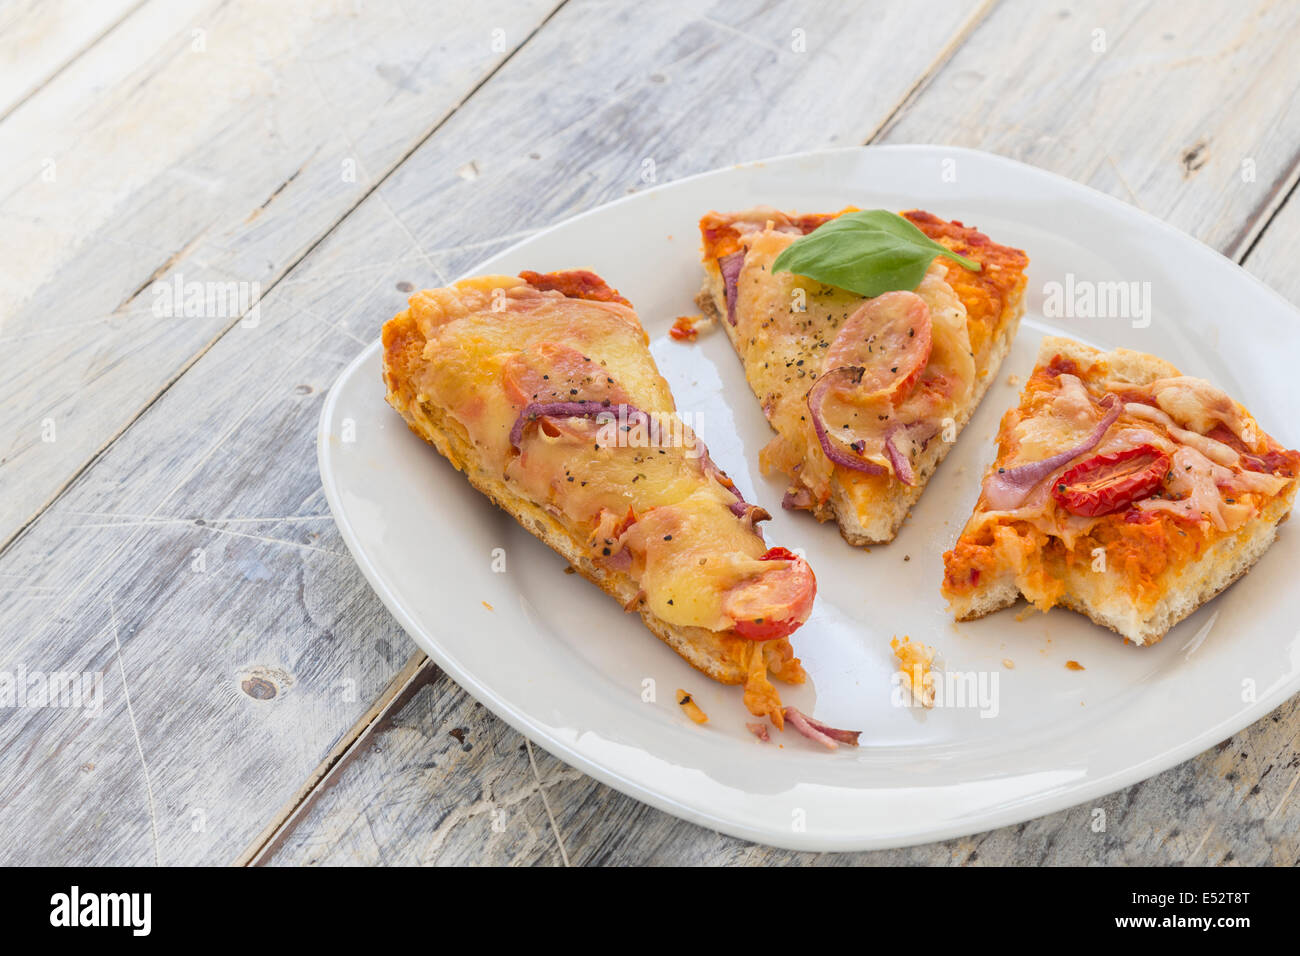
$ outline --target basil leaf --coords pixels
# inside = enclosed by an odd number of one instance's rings
[[[786,247],[773,262],[773,273],[787,271],[867,297],[874,297],[889,291],[916,289],[935,256],[942,255],[974,271],[980,271],[980,264],[956,253],[930,238],[905,218],[889,211],[876,209],[845,214],[829,221]]]

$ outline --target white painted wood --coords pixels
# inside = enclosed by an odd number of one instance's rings
[[[347,361],[405,301],[398,285],[429,285],[472,265],[492,245],[638,187],[649,156],[662,179],[785,149],[859,140],[877,128],[977,8],[965,1],[941,4],[907,46],[876,32],[848,33],[860,12],[828,2],[826,19],[810,25],[809,54],[785,49],[810,12],[806,4],[776,4],[744,17],[742,3],[670,6],[571,2],[268,294],[256,328],[235,327],[218,340],[0,558],[0,618],[13,638],[0,649],[0,666],[91,668],[105,673],[105,713],[94,721],[51,709],[16,712],[0,728],[0,759],[21,761],[23,772],[0,776],[0,831],[24,835],[0,848],[6,862],[228,862],[254,843],[400,671],[411,649],[346,557],[320,496],[313,441],[321,393]],[[733,134],[715,135],[721,109],[736,117]],[[901,13],[884,18],[901,30]],[[205,570],[192,569],[199,548]]]
[[[495,0],[426,4],[234,0],[178,0],[141,9],[0,123],[0,401],[12,422],[0,438],[0,547],[242,313],[220,302],[180,317],[159,317],[154,280],[237,284],[242,303],[256,300],[437,125],[541,23],[559,0]]]
[[[72,62],[142,4],[142,0],[13,0],[0,8],[0,118],[4,116]]]

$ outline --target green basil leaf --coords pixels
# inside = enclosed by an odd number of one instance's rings
[[[889,291],[916,289],[935,256],[942,255],[974,271],[980,271],[980,264],[956,253],[930,238],[905,218],[887,210],[866,210],[842,215],[829,221],[786,247],[773,263],[773,273],[787,271],[867,297],[874,297]]]

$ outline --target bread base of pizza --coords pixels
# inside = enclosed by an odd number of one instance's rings
[[[972,620],[1014,604],[1022,597],[1044,611],[1056,605],[1074,610],[1140,645],[1151,644],[1246,573],[1276,539],[1278,526],[1289,514],[1296,493],[1300,456],[1269,437],[1243,407],[1206,381],[1187,377],[1160,358],[1127,350],[1103,352],[1061,337],[1046,338],[1018,407],[1004,415],[999,435],[999,456],[986,474],[980,499],[953,549],[945,554],[944,593],[957,620]]]
[[[387,399],[415,433],[435,447],[473,486],[567,560],[579,573],[641,617],[647,628],[699,671],[724,684],[744,684],[746,707],[781,726],[783,708],[767,673],[789,683],[802,683],[806,676],[786,636],[808,617],[816,585],[805,562],[783,549],[767,549],[756,526],[767,514],[744,501],[672,409],[671,396],[649,355],[645,333],[627,302],[591,272],[485,276],[413,295],[409,308],[385,324],[382,335]],[[658,429],[648,445],[618,439],[640,423]],[[736,622],[722,615],[718,606],[731,615],[743,607],[760,618]],[[593,416],[583,406],[593,402],[607,410]],[[693,615],[715,627],[685,624]]]
[[[701,221],[705,281],[696,303],[724,329],[745,366],[746,376],[777,436],[760,457],[764,475],[779,471],[790,479],[784,507],[811,512],[819,521],[836,520],[844,539],[857,547],[891,541],[983,397],[1009,351],[1021,317],[1028,259],[1022,251],[996,244],[975,229],[916,210],[902,214],[930,238],[982,265],[977,273],[944,258],[936,258],[914,294],[928,310],[932,346],[921,370],[899,388],[888,411],[905,429],[897,447],[890,449],[879,433],[864,440],[865,471],[848,452],[835,463],[808,415],[808,396],[818,377],[833,370],[840,338],[866,304],[897,298],[896,292],[871,300],[788,273],[773,274],[770,265],[783,248],[836,216],[820,215],[794,216],[764,206],[742,212],[706,215]],[[863,353],[852,361],[870,362],[873,356]]]

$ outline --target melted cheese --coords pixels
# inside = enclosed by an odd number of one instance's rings
[[[1147,387],[1159,408],[1169,415],[1180,426],[1202,436],[1220,423],[1239,435],[1249,417],[1241,406],[1221,390],[1201,379],[1186,376],[1156,380]]]
[[[1063,373],[1057,380],[1057,390],[1050,394],[1035,407],[1025,410],[1013,428],[1013,451],[1002,466],[1007,467],[1044,460],[1066,449],[1077,446],[1087,438],[1100,420],[1101,415],[1078,377]]]
[[[1225,501],[1218,486],[1231,483],[1234,477],[1232,471],[1212,461],[1195,448],[1183,445],[1173,455],[1167,489],[1178,501],[1161,498],[1149,498],[1139,502],[1137,506],[1144,511],[1165,510],[1189,520],[1198,521],[1208,520],[1220,531],[1229,531],[1241,526],[1251,515],[1253,509],[1249,504]]]
[[[708,487],[670,507],[658,507],[644,514],[628,531],[628,545],[641,556],[640,584],[647,594],[646,603],[659,617],[673,624],[702,626],[722,631],[733,624],[722,612],[718,596],[744,581],[773,568],[772,563],[758,560],[766,549],[760,537],[736,518]]]

